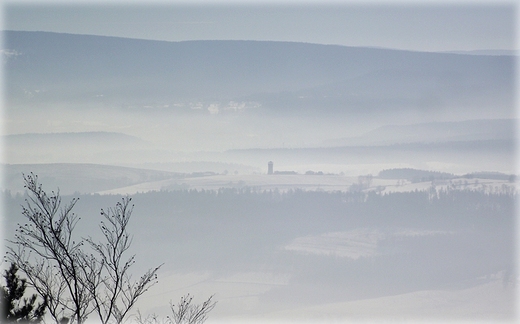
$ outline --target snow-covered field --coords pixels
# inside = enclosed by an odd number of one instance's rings
[[[515,289],[510,286],[504,286],[499,273],[495,278],[491,278],[484,283],[478,286],[460,290],[433,290],[419,291],[398,295],[369,299],[327,304],[303,308],[291,309],[272,313],[257,315],[258,322],[291,323],[415,323],[433,322],[438,323],[494,323],[499,322],[516,323],[516,306]]]
[[[307,190],[324,190],[328,191],[341,190],[347,190],[350,185],[357,182],[357,177],[351,177],[335,175],[323,175],[319,176],[303,175],[211,175],[213,176],[198,177],[179,179],[175,179],[144,183],[132,186],[99,192],[101,194],[135,194],[133,193],[174,188],[216,190],[220,188],[238,188],[249,187],[264,190],[275,190],[273,189],[286,190],[296,188]]]
[[[505,283],[502,272],[482,279],[482,283],[476,286],[460,289],[450,289],[426,290],[375,298],[332,303],[326,303],[305,307],[266,307],[266,301],[261,299],[263,294],[278,287],[291,284],[289,275],[260,272],[239,273],[225,277],[215,277],[207,273],[171,274],[167,277],[161,277],[161,284],[154,287],[140,299],[138,306],[163,316],[168,316],[167,297],[174,295],[180,296],[188,291],[199,303],[216,291],[215,299],[219,302],[206,323],[364,323],[414,323],[418,322],[447,323],[455,322],[460,323],[515,323],[517,319],[516,312],[517,300],[515,283]],[[159,300],[163,306],[157,307]],[[173,289],[167,287],[178,287]]]
[[[400,238],[410,236],[416,237],[421,236],[443,235],[454,234],[447,231],[442,231],[407,229],[391,230],[383,231],[379,229],[362,228],[358,228],[353,230],[344,232],[332,232],[314,236],[308,236],[296,238],[289,244],[282,248],[288,251],[293,251],[298,253],[324,255],[338,257],[344,257],[356,260],[361,257],[373,257],[385,253],[392,253],[393,251],[386,250],[382,251],[379,247],[378,243],[385,238]]]
[[[188,292],[200,301],[217,292],[215,296],[219,306],[212,312],[208,323],[338,323],[405,323],[428,322],[437,323],[456,322],[473,323],[477,322],[488,323],[497,321],[511,323],[516,321],[517,289],[518,279],[508,277],[503,271],[479,278],[479,282],[466,285],[463,281],[458,285],[437,289],[416,291],[365,299],[317,303],[307,306],[285,304],[277,306],[276,301],[265,300],[269,293],[281,287],[300,285],[293,277],[293,272],[272,271],[268,267],[257,271],[238,271],[233,274],[220,275],[213,273],[162,273],[160,280],[161,284],[153,287],[139,302],[139,307],[165,317],[170,313],[166,303],[171,296],[181,296]],[[453,232],[404,228],[385,231],[367,228],[358,228],[350,231],[325,233],[320,235],[299,237],[279,249],[305,255],[319,255],[331,258],[345,258],[354,259],[375,257],[384,254],[402,253],[380,247],[379,242],[386,238],[395,238],[429,236],[444,236],[457,235]],[[157,305],[160,300],[163,306]]]
[[[241,188],[248,187],[260,190],[277,190],[284,191],[292,189],[327,191],[347,191],[354,184],[359,184],[359,177],[339,175],[305,175],[301,174],[289,175],[254,175],[231,175],[216,175],[178,179],[170,179],[158,181],[146,182],[130,186],[98,192],[100,194],[125,194],[130,195],[141,192],[177,189],[217,190],[221,188]],[[478,179],[456,179],[449,181],[430,181],[414,183],[405,180],[387,179],[381,179],[373,177],[368,190],[376,190],[382,192],[405,192],[417,190],[426,190],[433,185],[439,189],[448,187],[459,189],[482,189],[494,191],[503,189],[505,187],[516,187],[517,184],[502,180]]]

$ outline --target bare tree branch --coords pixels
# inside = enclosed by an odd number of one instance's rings
[[[22,207],[22,213],[28,223],[18,226],[13,240],[9,241],[12,245],[7,248],[6,259],[14,263],[27,277],[30,284],[42,297],[47,298],[49,312],[55,321],[59,322],[64,318],[70,318],[70,323],[83,323],[92,312],[96,312],[101,323],[121,323],[135,304],[139,297],[157,282],[157,272],[161,266],[150,269],[137,280],[133,281],[129,270],[135,262],[135,255],[125,256],[131,245],[132,239],[127,230],[133,207],[130,203],[131,198],[125,198],[114,207],[100,213],[104,218],[100,225],[104,238],[104,242],[95,242],[91,237],[78,239],[72,236],[79,219],[72,211],[78,200],[74,198],[68,205],[62,206],[59,191],[47,194],[39,183],[37,176],[32,174],[23,177],[29,196],[26,200],[26,205]]]
[[[74,228],[79,218],[71,211],[78,200],[74,200],[68,205],[62,207],[59,192],[52,192],[50,196],[43,190],[35,175],[31,173],[30,175],[24,176],[25,186],[30,195],[26,202],[26,206],[22,206],[22,213],[29,222],[19,226],[15,235],[15,239],[11,242],[18,248],[8,247],[7,256],[10,261],[15,262],[21,270],[25,273],[36,290],[42,293],[48,294],[49,302],[57,311],[50,311],[54,318],[59,309],[72,311],[72,320],[78,323],[82,323],[91,311],[89,307],[91,296],[85,293],[80,275],[81,262],[79,262],[80,249],[83,244],[83,240],[74,241],[72,236]],[[56,281],[58,276],[62,281]]]
[[[175,305],[172,302],[170,305],[173,315],[171,319],[173,324],[202,324],[207,320],[207,316],[210,311],[215,307],[216,303],[212,300],[214,296],[210,296],[204,303],[200,304],[193,304],[193,298],[188,294],[185,296],[181,297],[179,304]]]
[[[112,320],[117,323],[121,323],[138,298],[150,288],[157,280],[157,272],[161,266],[149,270],[136,281],[132,282],[129,269],[135,262],[135,255],[131,255],[127,259],[123,258],[132,243],[132,238],[127,231],[127,227],[134,207],[130,203],[132,198],[123,198],[121,202],[117,203],[115,208],[100,211],[105,220],[99,225],[105,239],[105,244],[95,243],[91,237],[85,239],[94,251],[98,254],[97,258],[91,257],[90,261],[86,263],[86,270],[97,275],[89,276],[89,288],[93,297],[96,310],[102,323],[107,323]]]

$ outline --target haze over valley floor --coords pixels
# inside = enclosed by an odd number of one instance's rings
[[[188,293],[201,300],[213,294],[218,302],[207,323],[255,321],[421,321],[517,321],[516,209],[518,197],[517,162],[517,118],[515,108],[515,56],[506,51],[491,56],[489,51],[440,53],[290,42],[256,41],[196,41],[172,42],[45,32],[5,31],[2,53],[6,82],[3,172],[4,234],[9,238],[20,219],[26,196],[22,174],[34,173],[47,191],[59,190],[64,202],[78,196],[75,212],[81,217],[76,236],[99,236],[100,209],[109,207],[130,194],[135,207],[129,232],[133,234],[132,252],[136,252],[136,272],[164,262],[157,284],[139,301],[138,308],[146,314],[169,315],[168,302]],[[268,171],[268,161],[274,162],[273,172]]]
[[[75,196],[80,199],[74,211],[82,218],[76,235],[96,235],[99,211],[130,193],[135,205],[133,220],[130,230],[134,233],[134,250],[138,256],[135,270],[140,271],[158,259],[165,263],[159,274],[159,285],[153,287],[138,303],[141,311],[166,316],[170,310],[164,301],[189,292],[197,296],[215,295],[219,302],[209,322],[304,320],[414,320],[515,320],[516,280],[514,261],[516,183],[513,174],[483,173],[459,175],[410,169],[385,170],[374,176],[351,177],[342,175],[300,174],[246,175],[182,174],[102,166],[56,165],[9,165],[5,167],[12,184],[19,182],[21,169],[38,169],[45,187],[67,181],[67,175],[56,170],[92,170],[83,180],[69,178],[69,189],[75,181],[86,192],[70,194],[71,189],[63,190],[65,202]],[[6,209],[5,230],[9,234],[18,220],[24,195],[14,187],[3,193]],[[95,193],[107,183],[95,182],[106,175],[102,170],[109,170],[122,187]],[[132,180],[137,184],[123,186]]]

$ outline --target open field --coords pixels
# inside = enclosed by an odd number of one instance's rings
[[[176,179],[170,179],[141,183],[125,187],[96,192],[100,194],[125,194],[130,195],[140,192],[182,189],[211,190],[217,190],[221,188],[251,188],[255,190],[274,190],[285,191],[293,189],[298,189],[310,191],[348,191],[351,186],[359,183],[359,177],[336,175],[298,175],[214,175],[199,177]],[[433,185],[439,188],[445,188],[449,186],[457,188],[497,190],[504,187],[516,187],[516,184],[505,180],[479,179],[467,179],[463,178],[436,182],[429,181],[414,183],[405,180],[393,179],[381,179],[373,177],[370,186],[364,190],[376,190],[380,192],[404,192],[418,190],[426,190]]]

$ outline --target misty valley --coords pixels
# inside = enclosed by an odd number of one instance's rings
[[[466,320],[494,321],[516,319],[517,268],[516,260],[518,182],[516,173],[517,121],[515,109],[515,56],[509,54],[426,52],[274,41],[192,41],[172,42],[44,32],[5,31],[2,55],[5,78],[5,112],[1,190],[3,207],[2,225],[5,238],[12,241],[18,225],[25,223],[22,213],[30,193],[22,175],[35,175],[47,193],[61,194],[62,206],[78,197],[73,212],[81,218],[74,230],[74,241],[103,238],[100,212],[130,197],[134,208],[128,228],[133,243],[128,253],[137,257],[131,269],[135,276],[163,263],[157,272],[157,283],[144,293],[126,318],[131,322],[138,311],[165,319],[170,311],[169,302],[187,294],[203,299],[212,296],[217,303],[209,315],[208,323],[269,321]]]
[[[313,307],[344,304],[340,311],[315,311],[332,319],[350,318],[383,319],[390,316],[384,302],[377,302],[378,298],[411,294],[418,291],[464,291],[476,287],[501,296],[494,300],[485,299],[486,306],[475,309],[475,300],[470,299],[458,304],[458,311],[430,313],[435,305],[416,305],[408,300],[401,315],[406,318],[457,319],[510,319],[514,314],[515,275],[516,203],[517,195],[513,176],[504,174],[475,174],[456,178],[453,174],[406,169],[395,169],[382,172],[376,177],[347,177],[351,183],[342,190],[265,189],[236,182],[219,189],[177,189],[142,192],[131,194],[135,208],[130,230],[134,240],[133,250],[137,256],[137,273],[159,262],[164,262],[158,285],[142,298],[140,306],[157,314],[167,314],[167,301],[186,292],[204,295],[215,294],[220,306],[212,312],[215,319],[234,319],[305,318]],[[74,210],[82,218],[75,235],[79,237],[99,234],[100,208],[110,207],[127,195],[80,193],[62,196],[64,201],[80,198]],[[5,227],[8,238],[20,220],[20,209],[27,197],[21,192],[4,191]],[[373,308],[382,310],[369,313],[351,309],[348,303],[361,300],[374,300]],[[181,277],[195,275],[202,277],[168,285],[171,276]],[[317,179],[324,185],[326,176],[308,175],[298,176]],[[285,175],[263,175],[264,180],[274,179]]]

